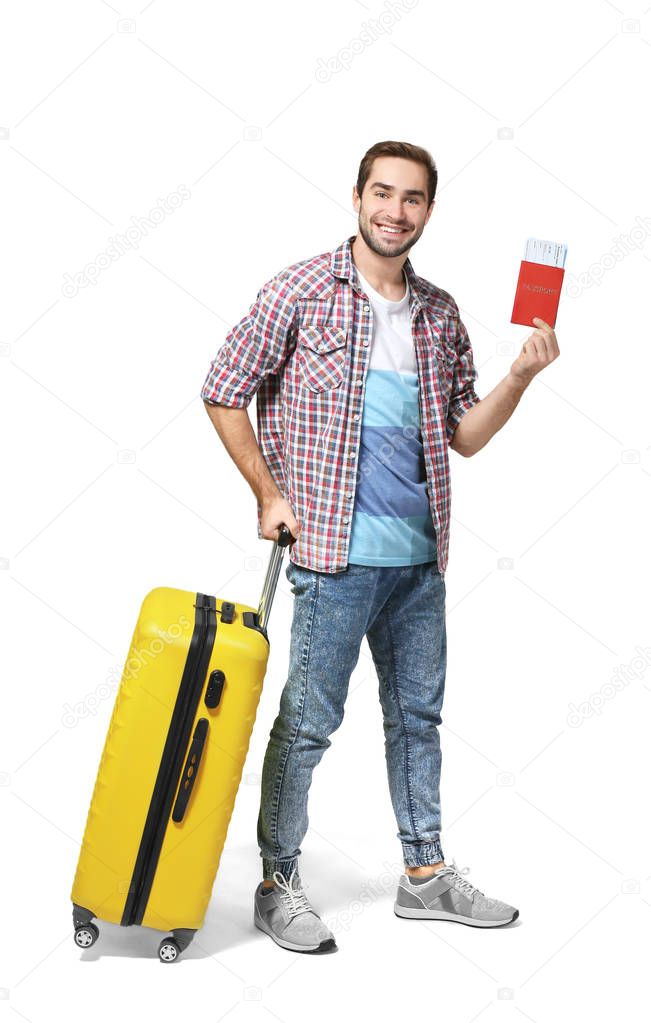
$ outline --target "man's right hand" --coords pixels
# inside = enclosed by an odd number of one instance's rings
[[[280,526],[284,523],[294,537],[298,537],[301,527],[295,517],[290,505],[282,496],[263,502],[261,514],[261,531],[264,538],[277,541],[280,534]]]

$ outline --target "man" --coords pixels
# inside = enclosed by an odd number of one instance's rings
[[[310,905],[296,867],[308,825],[307,802],[312,774],[343,718],[345,699],[362,640],[366,635],[379,679],[389,786],[405,865],[393,910],[405,918],[454,920],[482,928],[506,924],[518,918],[515,907],[487,897],[444,860],[440,837],[440,726],[446,667],[445,588],[450,516],[449,446],[466,458],[478,452],[509,419],[532,377],[559,355],[554,330],[540,319],[505,378],[481,401],[473,387],[477,376],[470,341],[452,296],[415,274],[407,254],[423,233],[434,207],[438,171],[428,151],[404,142],[380,142],[363,156],[352,196],[360,230],[334,250],[287,267],[264,285],[246,316],[228,334],[209,371],[201,394],[219,437],[258,498],[258,538],[276,539],[284,522],[295,537],[286,571],[294,596],[289,670],[264,760],[258,830],[264,877],[254,896],[254,923],[284,948],[308,953],[336,949],[335,938]],[[257,392],[258,441],[245,409]]]

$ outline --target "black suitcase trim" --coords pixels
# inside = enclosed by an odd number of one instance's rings
[[[179,780],[182,772],[188,743],[191,737],[192,725],[200,699],[215,641],[217,625],[215,597],[197,593],[195,607],[195,622],[182,677],[147,815],[121,922],[121,926],[140,925],[144,916]]]

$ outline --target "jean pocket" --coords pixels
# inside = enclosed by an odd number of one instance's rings
[[[343,328],[308,325],[297,330],[297,349],[302,380],[311,391],[320,392],[336,389],[343,382],[347,345],[347,333]]]

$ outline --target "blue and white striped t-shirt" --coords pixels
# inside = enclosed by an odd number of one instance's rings
[[[374,290],[357,269],[360,282],[370,301],[373,320],[372,344],[366,379],[358,468],[358,475],[348,559],[350,563],[380,566],[420,564],[436,560],[436,540],[426,488],[426,479],[418,400],[418,376],[411,330],[408,283],[405,276],[406,292],[400,301],[390,301]]]

